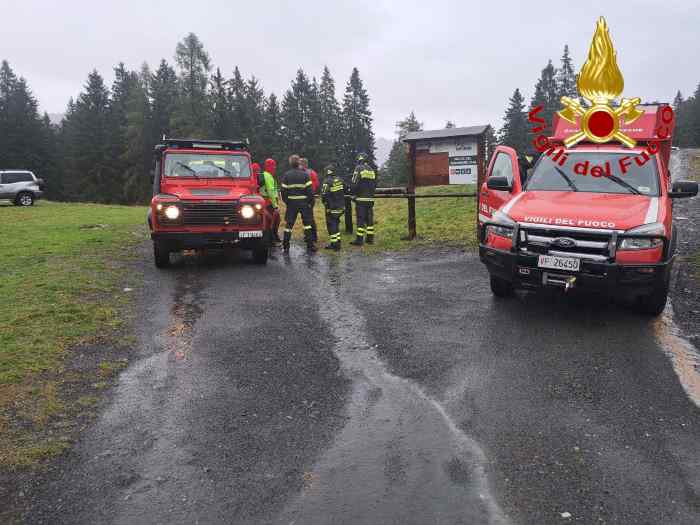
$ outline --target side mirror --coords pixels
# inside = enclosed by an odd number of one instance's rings
[[[683,180],[681,181],[677,181],[672,183],[672,188],[670,193],[669,191],[669,198],[681,198],[692,197],[697,196],[698,192],[698,182],[692,181]]]
[[[503,191],[511,191],[513,186],[506,176],[492,176],[487,179],[487,188],[489,189]]]

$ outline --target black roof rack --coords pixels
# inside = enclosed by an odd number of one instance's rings
[[[188,139],[167,138],[164,136],[160,144],[155,147],[158,151],[166,148],[179,149],[215,149],[232,151],[249,150],[249,141],[247,138],[243,140],[210,140]]]

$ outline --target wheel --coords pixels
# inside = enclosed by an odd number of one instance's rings
[[[498,297],[512,297],[514,294],[514,289],[512,283],[499,277],[491,276],[490,279],[490,286],[493,294]]]
[[[267,263],[269,255],[269,248],[267,244],[263,244],[253,249],[253,260],[255,264],[265,265]]]
[[[636,310],[641,313],[653,316],[658,316],[664,311],[667,301],[669,290],[669,280],[667,279],[662,287],[645,296],[638,298],[636,305]]]
[[[167,268],[170,264],[170,252],[164,243],[157,241],[153,241],[154,255],[154,260],[156,268]]]
[[[34,203],[34,195],[29,192],[22,192],[17,195],[15,201],[15,205],[20,206],[32,206]]]

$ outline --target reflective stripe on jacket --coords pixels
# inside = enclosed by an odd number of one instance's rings
[[[289,201],[300,201],[305,200],[310,203],[314,197],[311,180],[306,172],[300,169],[291,169],[284,174],[282,178],[281,189],[282,198],[285,203]]]
[[[356,201],[361,202],[373,202],[377,180],[376,179],[376,173],[367,163],[361,163],[355,168],[352,179],[353,191]]]

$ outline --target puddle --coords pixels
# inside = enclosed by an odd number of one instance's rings
[[[340,277],[350,271],[342,260],[314,258],[311,270],[329,285],[311,287],[320,306],[319,311],[337,339],[333,349],[341,364],[343,374],[353,380],[353,391],[346,409],[347,422],[328,451],[317,461],[309,475],[313,480],[280,516],[279,522],[289,523],[344,522],[377,523],[508,523],[489,489],[485,454],[473,439],[460,430],[440,402],[432,398],[414,382],[391,374],[377,354],[376,346],[369,336],[364,316],[347,297]],[[346,277],[347,286],[353,285]]]
[[[700,407],[700,355],[694,345],[681,336],[681,331],[674,321],[672,306],[669,302],[663,315],[654,322],[654,331],[660,345],[671,361],[675,372],[679,379],[686,393],[696,406]]]

